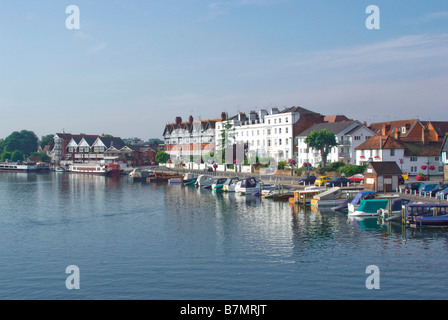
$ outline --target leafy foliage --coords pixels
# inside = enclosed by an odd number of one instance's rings
[[[170,158],[170,155],[164,151],[162,150],[157,152],[155,159],[157,163],[167,163]]]
[[[330,132],[325,129],[319,131],[315,130],[306,137],[305,142],[309,147],[319,151],[321,155],[322,163],[322,167],[325,168],[327,160],[327,157],[332,147],[339,146],[336,140],[336,136],[334,133]]]

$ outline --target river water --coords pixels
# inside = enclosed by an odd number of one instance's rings
[[[287,203],[233,194],[221,194],[178,185],[132,183],[125,177],[113,178],[58,173],[38,174],[0,173],[0,299],[107,299],[194,300],[274,300],[331,299],[448,299],[448,232],[441,230],[419,230],[403,229],[402,224],[379,225],[376,220],[350,221],[345,214],[292,207]],[[365,270],[372,265],[379,269],[375,280],[380,289],[367,289],[366,282],[371,274]],[[66,283],[75,276],[80,289],[69,290]],[[67,266],[76,266],[80,273],[66,273]]]

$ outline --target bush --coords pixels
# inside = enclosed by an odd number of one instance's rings
[[[278,170],[284,170],[287,163],[286,161],[280,161],[278,164]]]
[[[325,171],[328,172],[333,172],[338,171],[339,168],[342,167],[346,166],[345,162],[341,161],[336,162],[330,163],[325,166]]]
[[[338,171],[342,174],[343,173],[347,176],[351,176],[355,174],[360,174],[365,172],[367,165],[358,166],[356,165],[347,165],[342,167],[341,167],[336,171]]]

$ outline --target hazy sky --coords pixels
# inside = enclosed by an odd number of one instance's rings
[[[232,114],[274,107],[300,106],[327,115],[342,114],[367,123],[399,119],[448,120],[448,1],[436,0],[387,1],[383,0],[226,0],[222,1],[188,0],[111,0],[105,1],[85,0],[0,0],[0,138],[23,129],[32,130],[39,136],[61,132],[97,134],[107,133],[118,136],[148,138],[161,136],[166,123],[173,122],[175,117],[202,119],[218,118],[223,111]],[[368,5],[376,5],[380,10],[380,30],[369,30],[366,26]],[[68,29],[66,7],[76,4],[80,13],[80,29]]]

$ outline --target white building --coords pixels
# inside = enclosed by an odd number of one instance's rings
[[[270,160],[279,161],[286,161],[297,156],[294,138],[299,131],[303,130],[317,122],[323,122],[324,116],[300,107],[292,107],[279,111],[276,107],[269,110],[251,111],[248,115],[241,113],[235,116],[217,123],[215,136],[216,144],[216,148],[219,154],[221,148],[236,145],[236,154],[229,157],[228,152],[226,152],[226,162],[230,163],[232,158],[243,159],[244,153],[248,160],[253,163],[257,158],[261,162]],[[223,130],[226,138],[223,142]]]
[[[355,148],[375,135],[369,128],[357,121],[346,121],[342,122],[322,123],[313,125],[301,133],[297,136],[298,144],[298,162],[299,166],[304,163],[310,163],[316,168],[322,161],[320,151],[309,148],[305,141],[306,137],[314,131],[319,131],[324,129],[335,134],[339,146],[333,147],[328,155],[327,163],[342,161],[348,164],[355,164],[356,160],[356,155]]]
[[[434,166],[435,170],[429,172],[430,175],[443,175],[444,170],[443,159],[443,154],[441,154],[441,143],[435,142],[404,141],[390,136],[380,135],[370,139],[358,147],[356,151],[356,164],[361,165],[373,161],[395,161],[399,166],[403,172],[412,175],[416,175],[420,173],[427,174],[429,170],[423,170],[421,166]]]
[[[171,123],[166,126],[163,134],[165,146],[165,151],[170,154],[172,161],[178,163],[182,162],[187,163],[191,161],[204,161],[204,157],[205,157],[215,152],[215,125],[217,121],[221,121],[222,119],[207,120],[201,121],[195,121],[191,115],[188,122],[183,122],[181,118],[177,116],[175,123]]]

